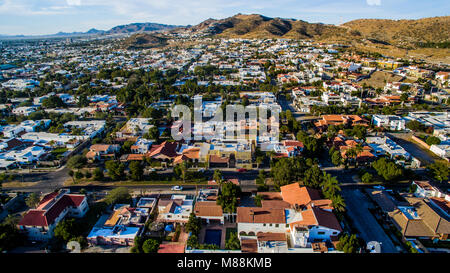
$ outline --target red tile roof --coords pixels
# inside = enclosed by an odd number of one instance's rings
[[[63,196],[54,204],[47,210],[42,209],[53,200],[56,196],[53,192],[43,198],[37,210],[31,210],[26,213],[19,223],[19,225],[26,226],[48,226],[54,223],[55,219],[59,217],[64,210],[69,207],[78,207],[85,198],[85,195],[80,195],[66,194]]]
[[[249,207],[237,207],[237,223],[276,223],[274,224],[280,223],[285,224],[285,213],[284,209],[267,208]]]

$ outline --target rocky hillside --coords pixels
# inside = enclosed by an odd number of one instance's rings
[[[415,47],[425,43],[444,43],[450,41],[450,16],[427,18],[415,20],[394,20],[372,19],[363,19],[351,21],[340,26],[322,24],[318,23],[310,23],[300,20],[293,19],[273,18],[255,14],[247,15],[238,14],[228,18],[218,20],[214,19],[209,19],[197,25],[192,27],[192,31],[203,31],[220,37],[241,38],[282,38],[305,39],[315,39],[321,41],[354,41],[367,40],[373,43],[387,45]]]
[[[395,20],[373,19],[361,19],[348,22],[342,25],[343,26],[358,32],[366,38],[375,40],[376,41],[401,46],[413,46],[422,43],[442,43],[450,41],[450,16],[446,16],[444,17],[438,17],[426,18],[415,20]]]
[[[131,49],[139,49],[152,48],[166,46],[167,44],[167,38],[161,36],[153,35],[145,33],[138,33],[140,34],[135,34],[126,39],[123,43],[124,48]]]
[[[339,36],[344,34],[348,31],[346,29],[330,25],[320,24],[312,24],[304,21],[293,19],[271,18],[256,14],[246,15],[239,14],[231,17],[219,20],[209,19],[191,28],[195,31],[202,31],[223,37],[228,37],[232,38],[236,37],[245,38],[282,38],[305,39],[309,39],[323,37]]]
[[[179,27],[179,26],[154,23],[132,23],[134,24],[123,25],[117,26],[105,32],[107,34],[122,34],[127,33],[142,32],[149,31],[166,30],[175,28]]]

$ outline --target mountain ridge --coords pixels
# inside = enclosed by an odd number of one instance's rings
[[[238,14],[224,19],[214,19],[210,18],[192,27],[191,31],[201,31],[208,32],[212,35],[219,37],[236,38],[279,38],[331,40],[344,40],[351,41],[357,39],[365,39],[370,40],[375,43],[379,43],[388,45],[393,44],[397,46],[410,46],[418,43],[431,42],[446,42],[450,40],[450,16],[432,17],[417,19],[403,19],[399,20],[385,19],[359,19],[350,21],[338,26],[329,24],[317,23],[309,23],[305,21],[296,19],[289,19],[277,17],[273,18],[257,14]]]

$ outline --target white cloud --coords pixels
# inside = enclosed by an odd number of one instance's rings
[[[371,6],[380,6],[381,4],[381,0],[366,0],[367,4]]]
[[[80,6],[81,4],[81,0],[66,0],[67,4],[67,5],[72,6]]]

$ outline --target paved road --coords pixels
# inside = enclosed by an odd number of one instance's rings
[[[426,164],[426,165],[434,163],[435,161],[440,159],[439,157],[435,156],[433,156],[428,153],[418,144],[409,140],[409,137],[404,135],[405,134],[395,134],[389,133],[391,134],[386,134],[386,135],[401,146],[410,154],[414,157],[420,160],[422,164]]]
[[[387,253],[398,253],[398,251],[387,234],[384,231],[373,216],[368,209],[370,200],[367,199],[359,189],[354,189],[342,188],[342,194],[346,202],[347,208],[347,212],[351,219],[352,219],[355,226],[359,231],[362,237],[366,242],[375,241],[381,242],[382,252]]]
[[[19,174],[17,180],[20,182],[33,182],[36,184],[26,187],[21,187],[13,188],[3,187],[3,190],[13,190],[27,192],[50,192],[56,189],[63,187],[66,180],[70,178],[68,174],[68,168],[64,167],[57,170],[59,171],[44,173],[27,173]]]
[[[3,190],[8,191],[37,192],[49,192],[64,187],[64,182],[70,178],[67,168],[61,168],[59,171],[39,174],[33,173],[23,174],[23,181],[21,176],[17,179],[21,182],[33,182],[36,184],[26,187],[3,187]],[[241,187],[243,191],[250,191],[258,189],[254,182],[258,174],[259,170],[251,170],[241,173],[231,169],[222,171],[223,177],[238,177],[241,182]],[[149,189],[157,191],[162,191],[170,189],[173,185],[146,185],[132,186],[125,186],[135,190],[142,189]],[[72,189],[79,189],[83,188],[102,191],[102,189],[106,189],[106,190],[114,188],[114,186],[73,186]],[[204,175],[208,177],[213,177],[214,170],[207,170]],[[185,186],[185,189],[195,189],[195,186]],[[169,171],[165,171],[162,175],[166,174]],[[203,186],[205,185],[200,185],[199,188]]]

